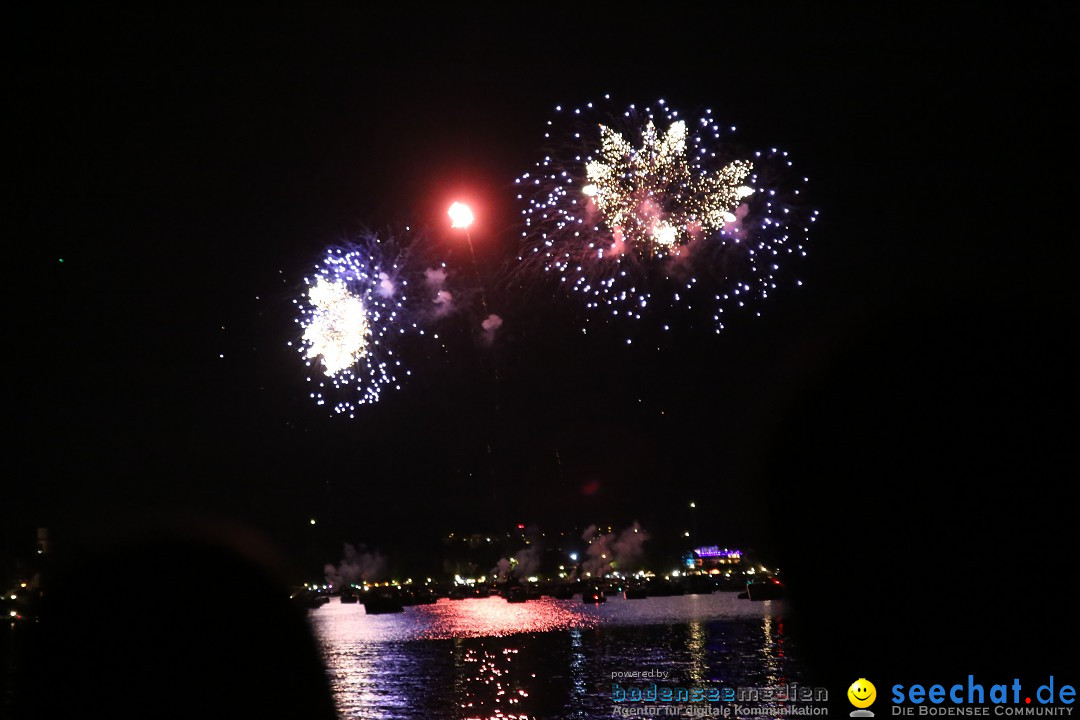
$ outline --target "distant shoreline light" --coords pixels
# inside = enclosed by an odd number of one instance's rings
[[[718,557],[732,559],[740,559],[742,556],[742,552],[736,549],[732,550],[725,548],[721,548],[715,546],[709,546],[697,548],[693,552],[701,558],[709,558]]]

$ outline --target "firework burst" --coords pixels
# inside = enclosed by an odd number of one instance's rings
[[[400,388],[400,378],[412,374],[404,369],[395,346],[396,341],[408,331],[417,329],[417,325],[406,321],[409,284],[402,267],[404,254],[397,251],[394,242],[381,242],[376,236],[368,236],[355,246],[330,248],[312,274],[304,279],[305,289],[301,297],[293,301],[299,311],[296,320],[301,329],[298,349],[310,371],[307,380],[316,386],[310,395],[320,405],[332,405],[335,412],[353,416],[358,406],[377,402],[383,389],[389,387]]]
[[[651,311],[666,330],[677,314],[700,306],[708,309],[717,332],[722,328],[725,309],[767,299],[780,282],[782,268],[805,255],[805,241],[817,212],[803,210],[799,188],[806,178],[793,179],[788,153],[776,150],[741,154],[730,142],[734,127],[721,127],[708,109],[697,121],[684,120],[661,99],[656,109],[631,107],[620,115],[602,111],[591,103],[574,111],[556,107],[556,119],[548,122],[549,149],[534,171],[517,178],[525,225],[517,275],[553,277],[583,299],[593,318],[640,319]]]

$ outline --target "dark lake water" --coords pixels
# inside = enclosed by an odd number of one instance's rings
[[[733,592],[635,600],[614,597],[602,605],[583,605],[581,601],[546,598],[513,605],[498,597],[450,601],[442,598],[434,605],[410,607],[400,614],[366,615],[363,606],[333,603],[311,611],[309,616],[321,644],[340,715],[346,718],[428,718],[487,719],[615,717],[615,708],[627,706],[612,699],[613,684],[634,685],[772,687],[803,681],[798,656],[785,636],[783,601],[754,602],[738,599]],[[635,671],[661,675],[653,680],[612,676]]]

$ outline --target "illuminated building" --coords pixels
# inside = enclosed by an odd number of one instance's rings
[[[685,563],[688,568],[707,573],[724,572],[734,569],[742,563],[743,555],[742,550],[723,548],[714,545],[700,547],[693,550],[685,556]]]

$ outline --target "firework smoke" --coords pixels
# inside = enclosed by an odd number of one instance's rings
[[[493,344],[496,333],[503,324],[502,318],[496,314],[492,313],[482,321],[481,326],[483,332],[482,337],[483,342],[487,345]]]
[[[593,577],[601,577],[613,571],[624,573],[634,570],[643,558],[644,544],[649,537],[635,520],[632,525],[616,535],[615,533],[602,534],[596,525],[589,526],[582,535],[582,539],[589,543],[586,554],[581,566],[581,570]]]
[[[343,557],[338,565],[326,564],[324,570],[326,581],[334,590],[338,590],[351,584],[365,582],[375,582],[381,580],[386,574],[386,559],[381,553],[365,551],[362,545],[360,551],[353,544],[345,544],[343,550]]]
[[[491,572],[497,576],[498,582],[505,582],[511,578],[522,579],[538,574],[540,569],[543,551],[540,532],[534,527],[530,527],[527,533],[529,543],[510,558],[501,558]]]
[[[424,272],[425,284],[431,298],[431,304],[434,308],[431,315],[436,319],[444,317],[454,311],[455,307],[452,293],[446,289],[447,272],[444,266],[429,268]]]

